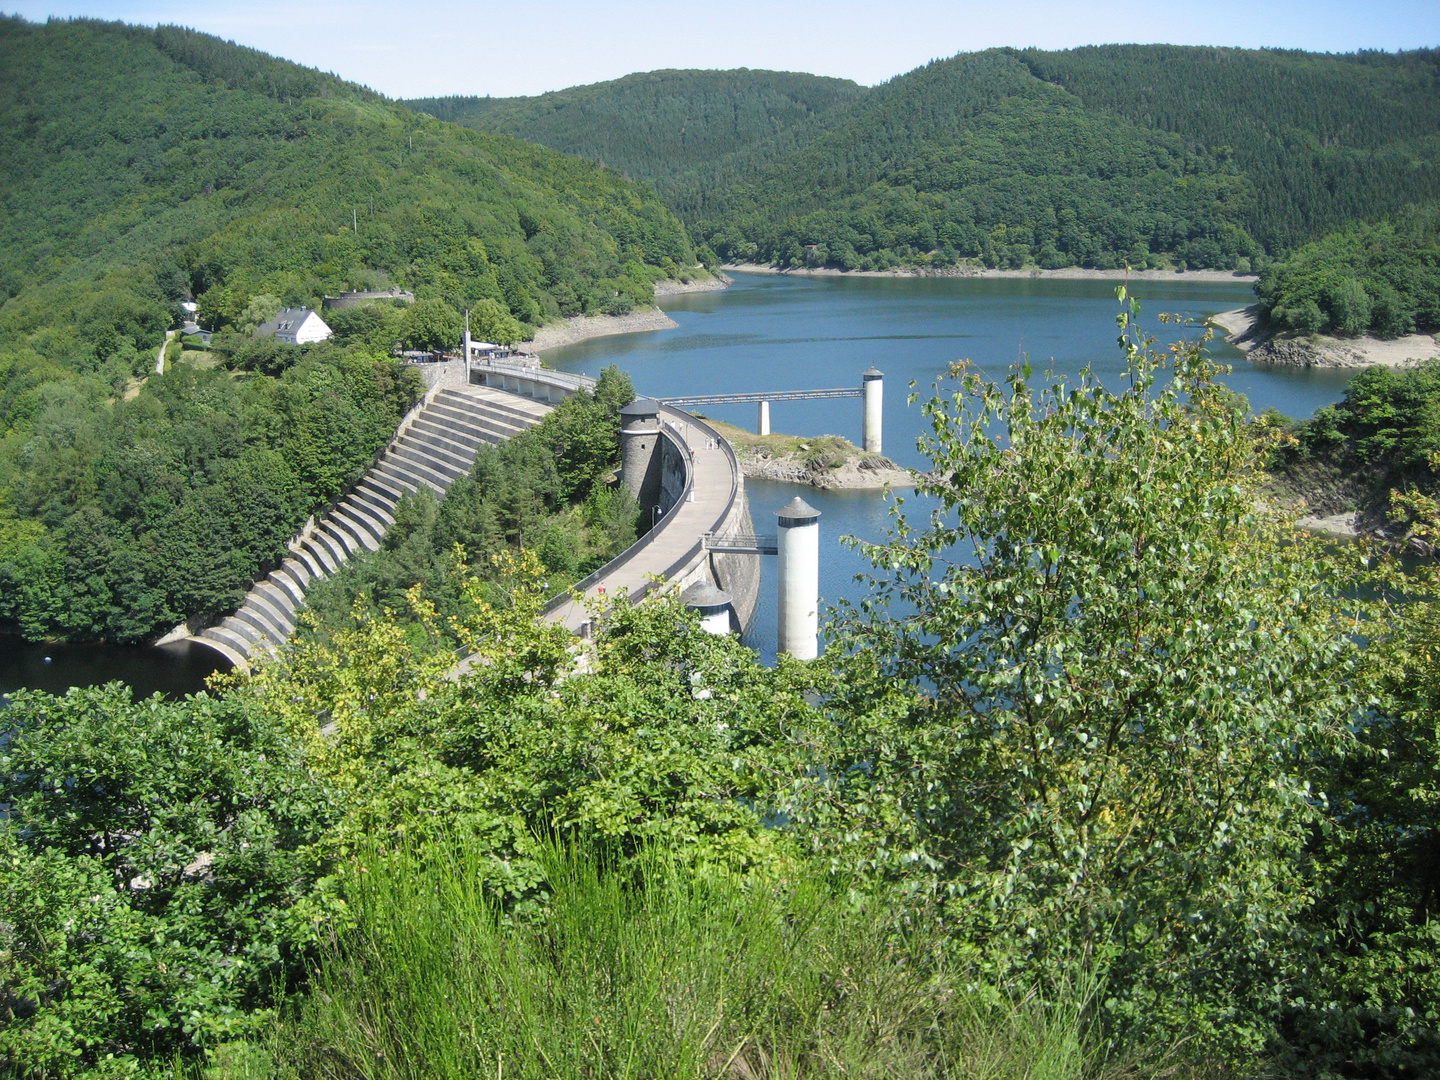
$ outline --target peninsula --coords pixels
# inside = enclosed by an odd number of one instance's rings
[[[1427,333],[1414,333],[1387,340],[1373,336],[1337,337],[1316,333],[1273,333],[1263,322],[1258,304],[1214,314],[1209,321],[1223,333],[1226,341],[1245,352],[1249,360],[1267,363],[1307,367],[1362,368],[1379,365],[1394,368],[1411,366],[1424,360],[1440,357],[1440,343],[1435,336]]]

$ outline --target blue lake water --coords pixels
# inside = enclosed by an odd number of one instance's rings
[[[679,325],[674,329],[590,340],[546,355],[553,367],[594,375],[611,362],[632,374],[638,392],[651,396],[859,386],[861,372],[874,365],[886,374],[885,453],[905,466],[926,466],[915,444],[924,427],[918,407],[905,404],[910,382],[922,392],[956,360],[966,359],[997,379],[1025,353],[1035,369],[1072,375],[1088,363],[1103,379],[1115,380],[1123,370],[1123,356],[1116,346],[1114,283],[1020,279],[836,279],[737,274],[729,290],[671,297],[663,305]],[[157,690],[171,695],[198,690],[219,659],[204,648],[34,645],[0,638],[0,695],[25,685],[54,691],[121,678],[142,695]],[[878,492],[834,491],[752,480],[746,485],[758,531],[774,532],[774,512],[798,493],[822,512],[821,600],[857,599],[865,590],[853,577],[869,568],[861,556],[840,543],[841,535],[883,540],[889,520],[887,504]],[[1247,362],[1241,353],[1217,341],[1213,353],[1235,367],[1225,380],[1258,410],[1273,406],[1289,416],[1305,417],[1342,396],[1346,373],[1268,368]],[[1153,321],[1160,311],[1201,318],[1254,300],[1246,282],[1145,281],[1135,284],[1146,322],[1163,342],[1180,332]],[[861,442],[861,404],[858,398],[772,404],[773,430],[805,435],[836,434]],[[746,641],[769,660],[775,649],[774,558],[764,557],[761,606]],[[716,418],[754,429],[754,405],[703,410]],[[925,509],[912,498],[907,508],[923,516]]]
[[[1088,363],[1109,384],[1118,386],[1125,359],[1117,344],[1115,283],[1077,280],[993,279],[814,278],[738,274],[726,291],[673,296],[662,304],[679,326],[672,329],[589,340],[545,355],[556,368],[593,375],[612,362],[631,374],[638,393],[655,396],[859,386],[862,371],[873,365],[885,373],[884,451],[902,465],[923,468],[928,464],[915,443],[926,428],[918,406],[905,402],[912,381],[923,395],[955,360],[969,360],[989,377],[1000,378],[1024,355],[1035,370],[1072,376]],[[866,588],[853,580],[869,563],[839,541],[846,534],[874,542],[883,539],[890,518],[879,492],[823,491],[781,483],[750,481],[746,485],[758,531],[774,531],[774,511],[799,494],[822,512],[821,602],[862,596]],[[1234,369],[1224,380],[1259,411],[1271,406],[1290,416],[1305,417],[1342,396],[1349,374],[1333,371],[1276,368],[1247,362],[1241,352],[1217,340],[1211,352]],[[1142,321],[1162,342],[1202,331],[1158,324],[1161,311],[1197,320],[1254,301],[1248,282],[1142,281],[1131,288],[1142,304]],[[799,435],[837,434],[861,443],[861,403],[857,398],[771,404],[772,429]],[[775,649],[774,558],[763,557],[761,606],[746,641],[769,660]],[[706,415],[754,430],[756,406],[705,407]],[[906,509],[921,517],[928,511],[911,497]]]

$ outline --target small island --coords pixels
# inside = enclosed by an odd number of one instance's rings
[[[776,433],[762,436],[706,417],[707,422],[719,430],[732,445],[746,477],[807,484],[820,489],[878,489],[886,487],[913,487],[918,475],[879,454],[867,453],[843,437],[832,435],[805,437]]]

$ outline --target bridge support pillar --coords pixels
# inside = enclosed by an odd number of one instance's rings
[[[778,540],[778,650],[801,660],[815,659],[818,655],[818,627],[819,511],[797,497],[776,513],[779,519]]]
[[[883,388],[883,373],[873,367],[863,373],[864,426],[863,431],[864,450],[868,453],[882,454]]]
[[[757,428],[757,435],[764,436],[771,434],[770,417],[770,401],[761,399],[758,403]]]

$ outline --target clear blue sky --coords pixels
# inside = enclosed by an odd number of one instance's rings
[[[704,3],[643,0],[117,0],[0,0],[0,9],[38,21],[50,16],[82,15],[145,24],[177,22],[363,83],[394,97],[458,94],[531,94],[663,67],[746,67],[804,71],[876,83],[936,58],[998,45],[1062,48],[1116,41],[1286,47],[1325,51],[1440,46],[1440,3],[1435,0],[1173,0],[1135,5],[1074,0],[713,0]]]

